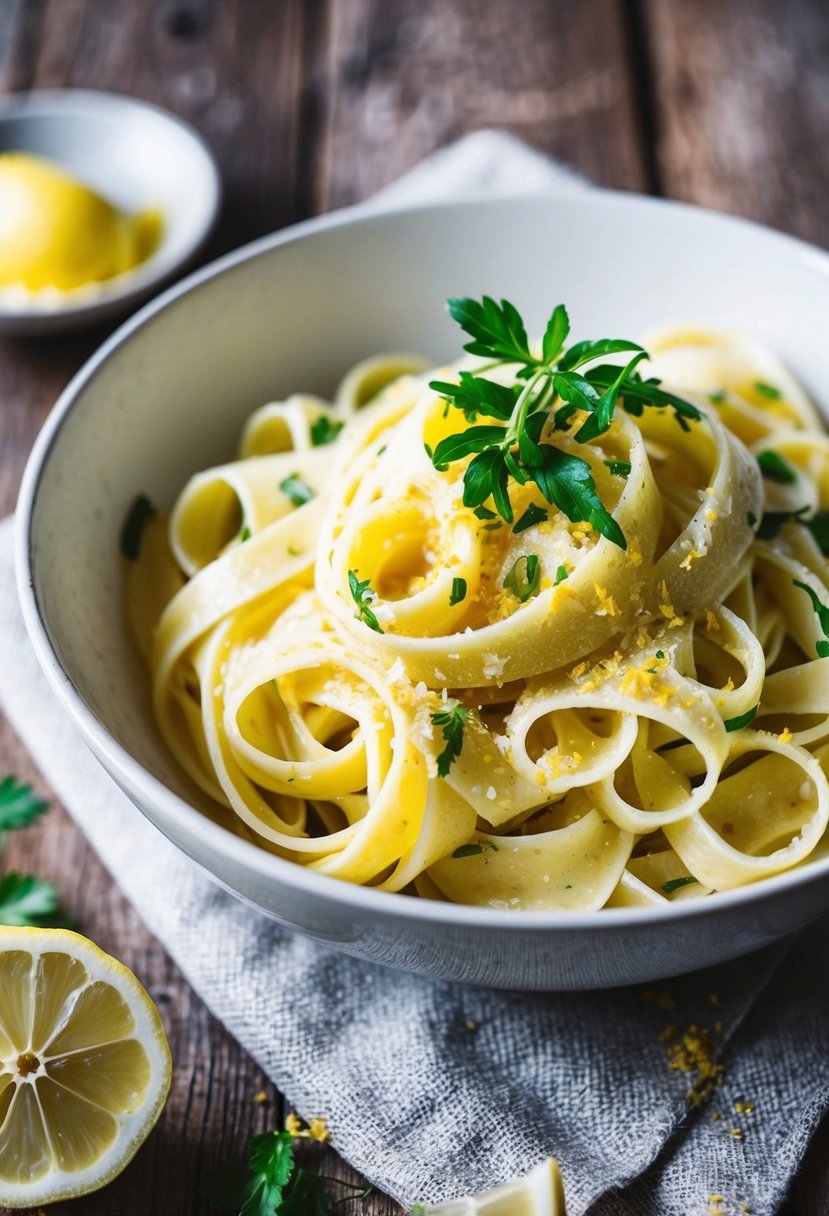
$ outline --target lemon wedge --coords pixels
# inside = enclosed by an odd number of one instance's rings
[[[154,210],[130,215],[119,210],[103,197],[50,161],[25,153],[8,152],[0,155],[0,287],[22,287],[31,292],[49,288],[67,292],[90,283],[101,283],[136,267],[153,253],[161,240],[161,214]]]
[[[133,973],[82,936],[66,930],[0,927],[0,1206],[20,1208],[83,1195],[104,1185],[121,1171],[142,1144],[161,1112],[171,1081],[171,1056],[156,1007]]]
[[[475,1196],[423,1209],[423,1216],[566,1216],[564,1195],[558,1164],[553,1158],[547,1158],[526,1176]],[[412,1212],[419,1211],[416,1205]]]

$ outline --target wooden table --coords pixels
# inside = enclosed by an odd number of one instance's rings
[[[435,148],[477,128],[496,124],[573,165],[598,184],[679,198],[742,214],[829,247],[829,4],[816,0],[461,0],[0,0],[0,92],[34,88],[89,87],[126,92],[157,102],[189,121],[205,135],[221,162],[226,188],[225,214],[205,259],[274,228],[366,197]],[[162,1011],[177,1066],[173,1092],[159,1126],[133,1165],[103,1193],[52,1210],[102,1216],[175,1216],[207,1212],[198,1183],[216,1157],[243,1159],[249,1135],[281,1122],[281,1097],[191,992],[157,941],[148,934],[60,806],[45,821],[11,842],[9,862],[57,881],[63,901],[93,939],[125,961],[146,982]],[[0,515],[11,511],[30,443],[65,382],[105,335],[99,332],[55,342],[0,342]],[[824,1127],[810,1153],[785,1212],[811,1216],[829,1212],[825,1159],[829,1135]],[[0,767],[47,788],[7,726],[0,727]],[[377,1195],[351,1209],[375,1216],[401,1211],[392,1201]],[[314,1149],[326,1172],[354,1177],[331,1149]]]

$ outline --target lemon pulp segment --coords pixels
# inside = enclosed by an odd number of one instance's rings
[[[141,264],[157,249],[162,231],[161,214],[155,209],[128,215],[50,161],[26,153],[14,152],[0,154],[0,287],[21,286],[32,292],[51,287],[65,292],[87,284],[108,280]]]
[[[87,940],[66,930],[0,929],[0,1205],[21,1207],[87,1193],[113,1178],[131,1158],[156,1121],[169,1088],[171,1071],[170,1055],[156,1009],[134,975]]]
[[[553,1158],[547,1158],[527,1175],[475,1196],[453,1201],[426,1209],[427,1216],[566,1216],[564,1194],[558,1164]]]

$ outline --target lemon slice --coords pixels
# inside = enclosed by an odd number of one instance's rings
[[[171,1057],[157,1010],[146,992],[129,970],[80,935],[63,930],[0,927],[0,1206],[19,1208],[79,1196],[101,1187],[119,1173],[134,1155],[159,1117],[171,1083]]]
[[[475,1196],[423,1209],[424,1216],[566,1216],[564,1194],[557,1162],[552,1158],[548,1158],[526,1176]]]

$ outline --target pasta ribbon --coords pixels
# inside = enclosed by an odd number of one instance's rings
[[[755,882],[804,863],[825,845],[829,808],[829,438],[808,395],[774,355],[741,335],[685,328],[651,334],[642,375],[658,374],[672,391],[689,393],[703,416],[691,422],[668,408],[629,408],[623,396],[605,431],[583,442],[551,413],[540,439],[579,462],[617,533],[571,517],[526,477],[510,483],[511,517],[467,503],[466,457],[436,468],[432,454],[448,438],[462,446],[481,422],[454,409],[429,382],[460,384],[482,364],[475,355],[432,373],[417,355],[374,356],[349,371],[330,402],[304,393],[258,408],[244,426],[237,459],[193,475],[171,510],[148,521],[125,585],[127,625],[152,672],[154,709],[163,738],[189,776],[225,811],[227,824],[283,857],[334,878],[432,899],[520,910],[663,906]],[[504,368],[494,374],[493,394],[521,383]],[[503,424],[497,411],[487,422],[496,441]]]

